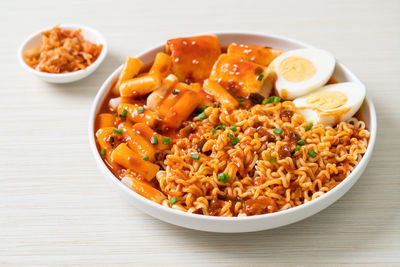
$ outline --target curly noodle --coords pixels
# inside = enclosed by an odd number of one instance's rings
[[[209,107],[204,111],[208,119],[200,120],[196,117],[191,121],[193,130],[189,136],[176,139],[171,150],[161,164],[162,168],[156,175],[161,190],[170,198],[175,197],[179,200],[173,205],[165,199],[162,204],[173,208],[192,213],[217,216],[245,216],[275,212],[291,208],[315,199],[329,191],[345,179],[358,164],[366,150],[370,134],[366,128],[365,123],[355,118],[342,122],[333,128],[318,124],[307,130],[308,125],[302,116],[296,113],[292,102],[288,101],[279,104],[257,105],[248,110],[242,109],[231,110],[225,107]],[[275,127],[284,130],[281,134],[274,133]],[[191,154],[200,154],[199,160],[191,158]],[[228,180],[219,179],[219,174],[225,174]],[[305,144],[300,146],[296,143],[300,140],[304,140]],[[216,129],[215,134],[209,131]],[[312,149],[316,154],[309,153]]]

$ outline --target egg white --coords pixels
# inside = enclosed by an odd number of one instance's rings
[[[303,49],[298,49],[285,52],[275,59],[270,65],[276,76],[275,88],[280,97],[286,100],[293,100],[294,98],[302,96],[315,90],[323,86],[331,77],[335,67],[336,62],[334,56],[328,52],[324,50],[313,48],[305,48]],[[293,82],[289,81],[283,77],[279,70],[279,67],[282,61],[290,57],[297,57],[304,58],[312,62],[316,70],[315,74],[311,78],[298,82]]]
[[[366,90],[364,85],[360,83],[350,82],[346,82],[344,83],[340,83],[328,85],[321,88],[320,89],[302,97],[296,98],[293,102],[297,109],[297,112],[303,115],[307,121],[315,123],[321,123],[325,125],[332,126],[342,121],[345,121],[351,118],[359,109],[364,99],[366,94]],[[314,107],[307,102],[307,98],[314,94],[321,91],[336,91],[344,93],[347,97],[346,103],[339,107],[334,109],[323,109],[319,107],[317,108]]]

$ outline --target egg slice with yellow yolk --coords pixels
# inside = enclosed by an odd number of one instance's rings
[[[312,48],[305,48],[303,49],[298,49],[285,52],[275,59],[271,64],[269,68],[275,75],[275,88],[280,97],[286,100],[291,100],[309,93],[325,85],[332,75],[335,67],[335,58],[328,52],[320,49]]]
[[[349,119],[358,111],[365,97],[366,91],[364,85],[360,83],[350,82],[346,82],[344,83],[340,83],[328,85],[321,88],[316,91],[302,97],[298,98],[292,101],[296,107],[297,112],[303,115],[306,121],[317,123],[321,123],[325,125],[332,126]]]

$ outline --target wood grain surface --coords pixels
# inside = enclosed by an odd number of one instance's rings
[[[400,27],[400,1],[233,1],[84,1],[80,0],[60,1],[43,0],[31,1],[1,0],[0,5],[0,31],[1,35],[0,70],[0,265],[105,265],[124,264],[134,266],[153,265],[166,266],[211,265],[215,266],[304,265],[376,265],[400,266]],[[253,31],[267,32],[289,36],[331,51],[365,83],[378,111],[378,135],[374,154],[368,167],[358,183],[341,199],[325,210],[303,221],[273,230],[243,234],[218,234],[187,230],[153,219],[127,203],[104,179],[96,167],[89,148],[87,131],[89,110],[97,90],[106,78],[126,57],[170,38],[201,32],[222,30]],[[26,72],[19,66],[16,56],[19,45],[31,32],[60,23],[76,23],[91,26],[102,32],[108,41],[109,53],[103,64],[92,76],[75,83],[60,85],[46,83]]]

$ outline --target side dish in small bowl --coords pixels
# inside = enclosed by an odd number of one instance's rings
[[[104,37],[94,29],[84,26],[63,24],[41,31],[30,36],[21,46],[18,55],[19,60],[23,68],[48,82],[63,83],[76,81],[90,75],[101,64],[105,57],[107,52],[107,46]]]
[[[145,212],[168,222],[194,229],[221,232],[243,232],[273,228],[305,218],[330,205],[347,191],[362,173],[372,152],[376,133],[376,118],[372,103],[367,99],[364,85],[328,52],[290,39],[270,35],[222,33],[171,39],[164,45],[147,51],[135,58],[127,57],[123,66],[116,70],[104,84],[96,97],[91,114],[89,130],[91,146],[98,164],[109,180]]]

